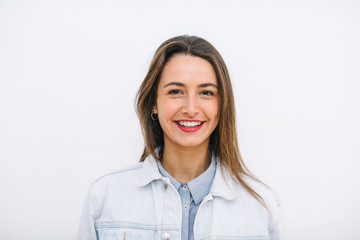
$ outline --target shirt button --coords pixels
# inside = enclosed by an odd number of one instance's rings
[[[170,237],[169,233],[163,233],[161,237],[161,240],[170,240]]]
[[[183,206],[185,207],[183,208],[188,209],[188,206],[186,205]]]
[[[183,189],[186,190],[187,188],[186,184],[184,187],[183,185]]]
[[[165,183],[163,185],[163,190],[167,190],[168,185]]]

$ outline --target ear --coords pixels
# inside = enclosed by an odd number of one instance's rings
[[[153,113],[156,114],[158,113],[157,108],[157,106],[155,105],[152,110]]]

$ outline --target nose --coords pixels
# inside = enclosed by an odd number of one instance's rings
[[[198,107],[198,99],[194,96],[187,96],[185,101],[184,102],[183,113],[190,116],[196,115],[199,112]]]

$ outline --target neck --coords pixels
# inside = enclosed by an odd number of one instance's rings
[[[162,158],[162,165],[165,170],[172,176],[177,180],[182,183],[186,183],[197,177],[203,173],[209,166],[211,161],[211,154],[209,148],[209,143],[204,143],[199,146],[189,147],[180,146],[175,146],[169,142],[167,145],[165,141]]]

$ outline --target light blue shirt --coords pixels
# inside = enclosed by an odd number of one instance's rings
[[[178,181],[174,178],[162,167],[161,163],[157,161],[157,164],[160,172],[163,177],[167,177],[178,192],[180,196],[182,205],[182,213],[181,236],[182,240],[194,240],[193,229],[196,214],[201,202],[204,198],[210,191],[211,186],[216,172],[216,161],[213,156],[215,155],[212,154],[210,166],[201,175],[187,183],[184,184]]]

